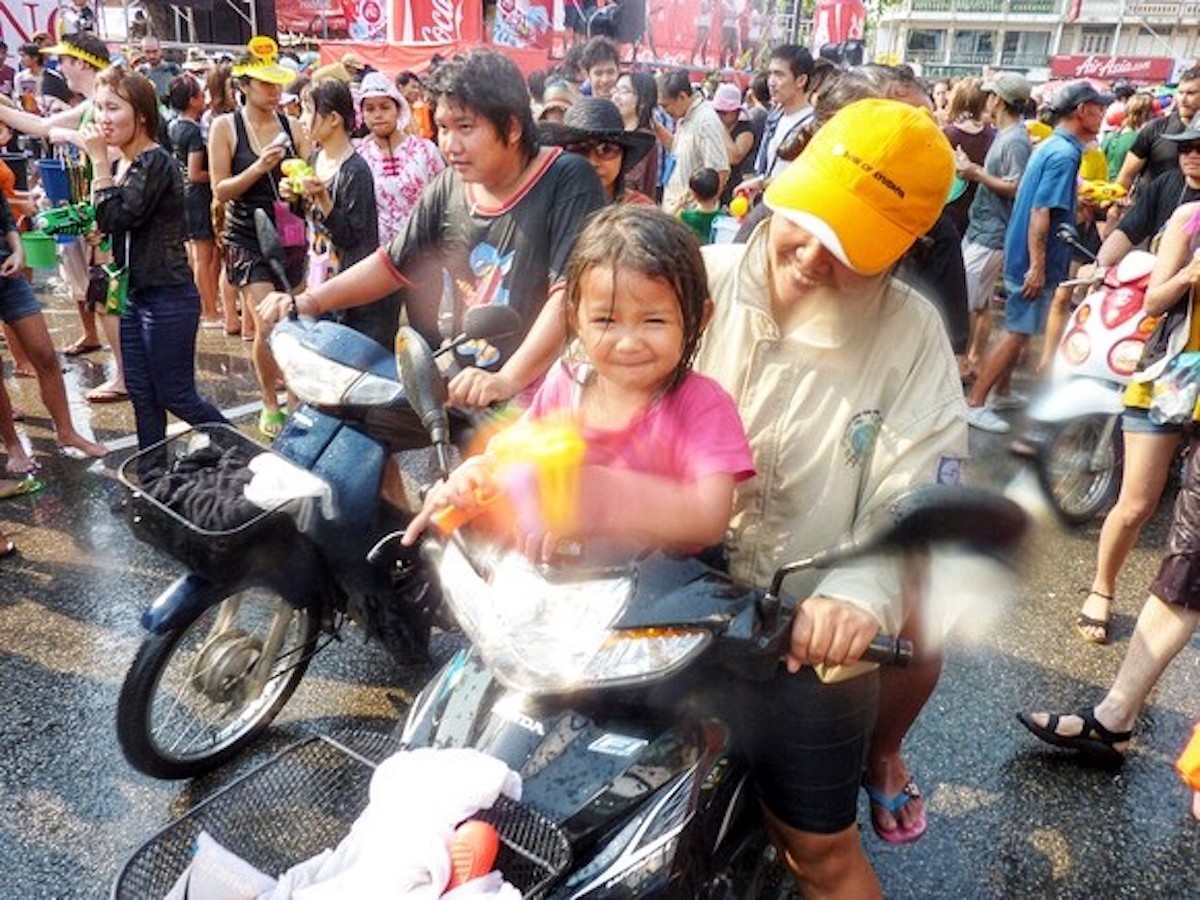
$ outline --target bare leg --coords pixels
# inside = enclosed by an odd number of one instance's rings
[[[229,281],[225,274],[223,266],[218,266],[219,273],[218,280],[225,325],[225,331],[227,335],[238,335],[241,331],[241,321],[238,309],[238,292]]]
[[[992,323],[990,310],[985,309],[972,313],[971,335],[967,353],[967,365],[970,372],[977,375],[986,357]]]
[[[1147,600],[1139,616],[1132,639],[1115,680],[1104,699],[1095,707],[1094,714],[1097,721],[1110,731],[1120,732],[1132,729],[1151,691],[1169,664],[1181,650],[1189,644],[1200,617],[1200,612],[1169,604],[1152,594]],[[1060,718],[1056,733],[1065,736],[1073,736],[1082,733],[1083,723],[1077,716],[1065,715]],[[1048,727],[1049,713],[1032,713],[1031,718],[1042,727]],[[1118,742],[1113,746],[1119,751],[1125,750],[1126,742]]]
[[[202,322],[219,322],[217,272],[213,264],[215,245],[212,239],[188,241],[189,256],[201,302]]]
[[[1001,340],[988,355],[967,399],[968,405],[974,407],[983,406],[993,386],[1016,365],[1021,353],[1028,344],[1030,339],[1029,335],[1006,331]]]
[[[13,360],[13,372],[16,377],[33,377],[35,373],[31,362],[14,330],[5,322],[3,326],[4,337]]]
[[[43,316],[40,312],[17,320],[12,325],[29,354],[36,371],[41,398],[54,424],[59,445],[66,448],[72,448],[92,457],[103,457],[107,452],[107,448],[100,444],[89,440],[77,432],[71,420],[67,395],[60,368]]]
[[[105,339],[113,354],[114,367],[113,376],[84,395],[90,400],[93,394],[106,393],[113,393],[122,394],[126,393],[123,362],[120,343],[120,316],[101,313],[99,317],[105,335]]]
[[[11,475],[24,475],[37,468],[36,462],[26,451],[15,428],[12,405],[2,379],[0,379],[0,441],[4,444],[8,457],[6,464],[6,472]]]
[[[1072,301],[1074,289],[1070,287],[1060,287],[1055,292],[1050,302],[1042,351],[1036,370],[1039,375],[1048,370],[1052,362],[1064,332],[1072,310]]]
[[[257,305],[273,288],[271,284],[266,282],[255,282],[242,289],[243,305],[243,316],[249,315],[254,323],[254,339],[252,349],[252,356],[261,391],[264,409],[271,412],[278,411],[279,407],[277,396],[278,385],[282,375],[271,353],[267,340],[269,333],[261,327],[258,318]]]
[[[819,900],[823,898],[853,898],[863,900],[882,897],[882,890],[877,877],[863,851],[857,824],[834,834],[813,834],[790,828],[764,808],[763,813],[769,836],[780,852],[790,872],[807,900]]]
[[[1123,434],[1125,451],[1124,473],[1117,503],[1105,518],[1099,540],[1096,571],[1087,597],[1080,611],[1082,615],[1106,623],[1111,615],[1112,599],[1116,594],[1118,576],[1144,525],[1155,511],[1162,495],[1179,442],[1179,436],[1175,434],[1162,435],[1128,431]],[[1081,624],[1080,627],[1091,640],[1103,640],[1106,629]]]
[[[69,289],[72,296],[76,303],[83,334],[63,350],[71,355],[86,347],[100,347],[100,339],[95,320],[95,316],[85,303],[88,278],[87,249],[81,240],[59,247],[59,274]]]

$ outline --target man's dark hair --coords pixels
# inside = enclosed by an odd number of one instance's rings
[[[764,106],[770,105],[770,95],[767,72],[759,72],[753,78],[750,85],[750,89],[759,103]]]
[[[584,44],[575,44],[564,55],[561,65],[564,76],[571,83],[581,83],[583,79],[581,76],[584,71],[582,64]]]
[[[348,133],[354,129],[356,120],[354,102],[349,87],[338,79],[329,78],[320,80],[313,88],[310,95],[315,113],[325,116],[335,112],[342,120],[343,127]]]
[[[31,43],[27,43],[20,46],[18,50],[19,54],[36,59],[41,59],[40,49],[37,44]]]
[[[677,69],[667,73],[662,76],[659,84],[661,92],[669,98],[675,98],[681,94],[685,94],[690,97],[695,92],[691,83],[689,74],[686,69]]]
[[[814,67],[814,60],[809,50],[801,45],[793,44],[780,44],[772,49],[769,59],[782,61],[787,64],[794,78],[798,78],[802,75],[806,77],[806,83],[811,80]]]
[[[439,66],[430,78],[426,87],[435,106],[439,101],[473,111],[491,123],[500,137],[506,139],[514,118],[520,126],[520,149],[528,160],[538,151],[538,138],[524,78],[516,64],[498,51],[480,48],[455,57]]]
[[[415,80],[419,85],[422,81],[414,72],[405,70],[398,73],[395,78],[395,83],[397,87],[404,87]]]
[[[592,38],[585,43],[579,60],[579,64],[585,72],[589,72],[594,67],[599,64],[610,61],[619,66],[620,60],[617,45],[607,37],[597,36]]]
[[[704,167],[696,170],[689,179],[689,187],[696,199],[702,202],[707,202],[717,197],[720,192],[719,174],[712,168]]]

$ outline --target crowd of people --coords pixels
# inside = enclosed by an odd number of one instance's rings
[[[1190,314],[1197,241],[1200,135],[1189,122],[1200,100],[1200,70],[1185,71],[1169,112],[1105,141],[1132,199],[1116,211],[1080,205],[1076,186],[1085,152],[1116,118],[1116,99],[1086,81],[1066,85],[1032,109],[1032,85],[1010,72],[950,85],[945,104],[909,68],[871,65],[841,70],[796,45],[778,44],[750,84],[697,81],[687,70],[630,70],[606,37],[583,42],[555,71],[525,77],[505,55],[485,48],[434,63],[426,75],[378,73],[350,54],[327,66],[303,65],[260,37],[229,63],[196,58],[176,73],[145,43],[141,67],[125,64],[90,34],[70,34],[35,55],[54,58],[71,94],[61,109],[0,104],[0,123],[89,163],[98,232],[66,251],[110,274],[101,320],[116,362],[105,399],[130,399],[142,448],[163,439],[168,413],[194,425],[223,417],[195,388],[196,330],[208,324],[248,340],[262,394],[258,429],[269,438],[285,423],[281,380],[265,338],[287,312],[334,318],[389,346],[401,316],[436,346],[459,331],[465,310],[489,302],[515,308],[524,326],[516,335],[459,345],[450,401],[469,408],[517,402],[534,418],[570,412],[588,437],[581,533],[689,550],[723,541],[734,576],[765,587],[780,563],[821,550],[913,485],[957,481],[971,428],[1006,432],[1002,411],[1021,403],[1010,382],[1018,362],[1044,328],[1072,264],[1070,248],[1051,238],[1059,224],[1096,225],[1104,265],[1134,244],[1164,234],[1147,301],[1157,314],[1180,309],[1175,351],[1200,347]],[[873,831],[890,844],[919,840],[927,825],[921,791],[903,759],[902,740],[938,682],[940,658],[882,672],[857,660],[876,633],[916,634],[920,615],[900,587],[913,579],[891,558],[843,567],[789,587],[803,597],[786,656],[770,683],[733,691],[771,835],[806,893],[875,896],[881,892],[855,822],[859,789],[867,788]],[[1179,496],[1169,548],[1116,683],[1102,705],[1070,715],[1030,713],[1022,721],[1044,740],[1119,763],[1142,703],[1167,662],[1187,644],[1200,614],[1200,466],[1193,465]],[[1087,640],[1105,640],[1116,573],[1163,486],[1153,479],[1181,434],[1152,429],[1132,388],[1125,423],[1127,471],[1142,472],[1106,521],[1098,575],[1078,620]],[[17,193],[0,204],[7,245],[0,253],[0,308],[10,349],[28,354],[63,445],[95,457],[105,452],[72,429],[41,310],[23,274],[21,241],[9,207],[38,201]],[[405,538],[413,541],[440,504],[469,505],[487,475],[486,454],[432,493]],[[257,210],[271,216],[289,253],[289,295],[265,261],[253,228]],[[12,427],[12,407],[0,389],[0,430],[14,477],[37,467]],[[98,350],[87,264],[78,298],[85,335],[63,353]],[[1004,296],[1004,335],[988,349],[995,296]],[[714,241],[720,214],[741,220],[733,241]],[[1131,123],[1146,113],[1133,90],[1119,102]],[[1035,117],[1051,119],[1052,132],[1036,141]],[[1159,358],[1146,360],[1141,390],[1154,378]],[[531,547],[564,535],[522,534]],[[626,512],[635,495],[641,512],[635,529]]]

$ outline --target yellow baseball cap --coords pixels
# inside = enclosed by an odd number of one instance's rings
[[[948,196],[955,173],[953,151],[928,109],[892,100],[867,98],[846,106],[817,131],[800,156],[771,182],[763,198],[770,209],[812,232],[828,250],[849,267],[862,274],[878,274],[891,266],[937,221]]]
[[[255,35],[247,45],[248,58],[232,67],[232,75],[236,78],[250,78],[274,85],[286,86],[296,79],[296,72],[279,64],[278,59],[278,46],[274,39],[265,35]]]

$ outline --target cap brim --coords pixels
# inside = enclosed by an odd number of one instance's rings
[[[1179,143],[1191,141],[1200,140],[1200,130],[1194,130],[1190,128],[1174,134],[1164,134],[1160,135],[1163,139],[1174,142]]]
[[[968,185],[965,179],[957,174],[952,181],[950,191],[947,200],[947,204],[952,203],[959,199],[966,191]]]
[[[266,83],[283,87],[289,84],[296,79],[297,74],[281,65],[268,65],[248,67],[238,77],[250,78]]]
[[[802,153],[764,192],[764,201],[773,211],[806,228],[805,221],[818,220],[828,229],[827,236],[832,243],[822,242],[830,252],[855,272],[866,275],[875,275],[883,272],[899,260],[916,239],[871,207],[850,189],[813,164]],[[799,198],[799,203],[787,208],[780,201],[780,182],[786,179],[788,193]],[[847,239],[852,235],[860,235],[863,239],[853,242]],[[822,235],[813,232],[820,240]]]

